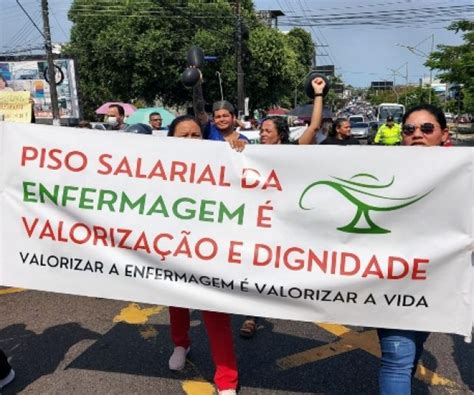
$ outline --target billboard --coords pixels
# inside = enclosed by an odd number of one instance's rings
[[[389,90],[393,89],[393,81],[373,81],[372,80],[370,89],[381,90]]]
[[[322,65],[320,66],[315,66],[312,70],[322,74],[329,77],[334,77],[335,75],[335,66],[333,65]]]
[[[34,113],[36,119],[52,119],[52,113],[50,89],[49,84],[45,77],[47,74],[47,63],[45,59],[39,60],[15,61],[0,61],[0,74],[4,76],[9,86],[15,91],[29,91],[34,102]],[[74,62],[70,59],[54,59],[55,67],[59,110],[61,118],[79,119],[79,107]]]

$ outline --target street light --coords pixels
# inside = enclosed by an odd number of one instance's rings
[[[405,79],[406,87],[408,87],[408,62],[406,62],[396,69],[393,69],[387,68],[392,72],[393,76],[393,89],[397,96],[397,104],[399,101],[399,96],[395,89],[396,84],[395,77],[398,76],[402,77]],[[405,75],[401,74],[399,70],[405,66]],[[405,107],[407,104],[407,96],[405,96]]]
[[[428,59],[430,55],[419,49],[418,48],[419,46],[431,38],[431,49],[430,53],[434,52],[434,34],[431,34],[431,35],[424,39],[414,46],[410,46],[401,44],[395,44],[398,46],[406,48],[415,55]],[[432,70],[430,67],[430,81],[429,98],[429,102],[431,105],[432,93]]]

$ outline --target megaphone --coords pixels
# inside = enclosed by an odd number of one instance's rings
[[[201,67],[204,61],[204,54],[201,48],[197,47],[198,46],[193,46],[188,50],[187,57],[187,62],[189,66],[200,67]]]
[[[310,99],[314,99],[314,90],[312,86],[312,81],[316,78],[322,78],[325,82],[325,86],[322,93],[324,98],[327,95],[330,89],[330,85],[329,81],[325,75],[318,73],[320,72],[313,71],[308,75],[304,85],[304,89],[306,94]]]
[[[187,87],[191,88],[195,86],[199,81],[201,77],[201,73],[200,70],[194,67],[189,67],[184,70],[184,71],[181,76],[182,83]]]

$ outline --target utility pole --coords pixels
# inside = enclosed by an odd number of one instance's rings
[[[245,98],[244,87],[244,74],[242,66],[242,25],[241,8],[241,4],[240,0],[236,0],[236,4],[237,24],[236,28],[237,34],[236,52],[237,74],[237,80],[238,112],[238,116],[244,113],[244,102]]]
[[[407,97],[406,90],[408,87],[408,62],[406,62],[396,69],[388,69],[392,72],[393,78],[393,89],[394,91],[397,95],[397,104],[399,101],[399,96],[395,89],[396,87],[396,76],[404,77],[405,81],[405,105],[407,105]],[[404,65],[405,67],[405,75],[401,74],[400,70]]]
[[[434,41],[435,39],[434,34],[432,34],[414,46],[410,46],[401,44],[397,44],[397,46],[404,47],[408,49],[409,51],[418,56],[428,59],[430,55],[434,50]],[[421,44],[426,42],[426,41],[431,38],[431,50],[430,54],[425,53],[427,52],[422,51],[418,48]],[[432,85],[433,81],[432,70],[430,67],[430,71],[429,94],[429,104],[431,104],[432,98]],[[408,70],[407,73],[408,75]]]
[[[430,66],[430,81],[429,98],[429,104],[431,104],[432,100],[432,85],[433,81],[432,78],[432,69]],[[430,55],[434,50],[434,34],[432,34],[431,37],[431,50]]]
[[[55,74],[55,69],[53,59],[49,19],[48,0],[41,0],[41,4],[42,10],[44,35],[45,43],[45,47],[47,59],[48,69],[48,76],[50,88],[51,103],[53,120],[53,125],[60,126],[60,119],[58,103],[58,99]]]

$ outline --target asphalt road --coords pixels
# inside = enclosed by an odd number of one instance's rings
[[[208,349],[207,337],[198,310],[192,313],[192,347],[185,370],[179,374],[168,371],[168,358],[172,351],[169,333],[168,311],[166,307],[9,288],[0,288],[0,346],[10,357],[17,374],[16,380],[4,389],[3,394],[165,394],[209,395],[215,393],[212,384],[213,368]],[[377,394],[378,343],[373,329],[267,319],[260,319],[256,336],[249,340],[239,338],[238,331],[243,318],[235,315],[233,319],[235,345],[238,358],[242,394]],[[433,333],[427,341],[414,385],[414,394],[465,394],[474,392],[474,345],[464,343],[463,337]]]

